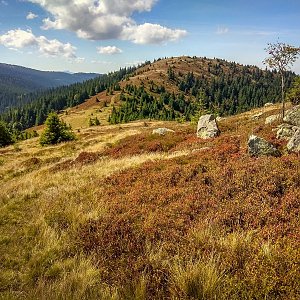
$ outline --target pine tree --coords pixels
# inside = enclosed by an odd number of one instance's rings
[[[46,127],[42,134],[41,135],[40,140],[40,144],[43,145],[56,144],[61,142],[73,140],[76,138],[74,133],[72,132],[71,127],[66,124],[65,122],[61,121],[56,113],[50,113],[47,118],[45,123]]]

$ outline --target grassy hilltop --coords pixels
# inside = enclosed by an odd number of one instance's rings
[[[219,124],[222,133],[220,137],[210,140],[196,139],[195,125],[189,123],[140,121],[119,125],[104,125],[81,129],[77,134],[79,140],[52,146],[40,147],[36,138],[0,150],[0,299],[300,299],[299,241],[300,161],[298,155],[286,153],[280,158],[269,157],[249,158],[246,147],[249,134],[255,133],[273,142],[282,150],[285,144],[275,138],[274,125],[264,125],[265,117],[278,111],[278,105],[222,119]],[[75,117],[84,113],[79,106],[63,118],[81,128],[85,122]],[[165,136],[152,135],[152,129],[165,126],[176,131]],[[264,114],[256,120],[252,117],[260,111]]]

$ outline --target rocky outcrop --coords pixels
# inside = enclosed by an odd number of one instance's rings
[[[283,119],[284,123],[278,126],[277,135],[276,137],[279,139],[283,139],[288,140],[287,149],[288,151],[293,152],[300,152],[300,105],[298,105],[287,111],[285,116]]]
[[[284,122],[294,126],[296,126],[300,127],[300,105],[298,105],[294,107],[286,112],[286,114],[283,120]]]
[[[255,157],[263,155],[274,156],[279,156],[281,155],[278,149],[276,148],[270,143],[264,139],[260,137],[253,135],[252,134],[249,138],[248,143],[248,152],[250,155],[251,156],[255,156]]]
[[[156,128],[158,129],[154,129],[152,132],[152,134],[165,135],[165,134],[170,132],[174,132],[175,131],[167,128]]]
[[[298,129],[299,129],[299,127],[287,124],[282,124],[277,127],[278,128],[276,136],[277,140],[278,139],[290,140]]]
[[[267,117],[265,120],[265,124],[268,125],[266,124],[271,124],[275,122],[275,121],[279,121],[281,117],[281,115],[279,114],[275,114],[277,115],[272,115]]]
[[[289,141],[287,145],[287,147],[288,151],[293,152],[299,152],[300,150],[300,127],[294,134],[290,140]]]
[[[198,122],[197,129],[197,137],[204,139],[212,138],[218,136],[220,133],[215,117],[211,114],[207,114],[200,117]]]

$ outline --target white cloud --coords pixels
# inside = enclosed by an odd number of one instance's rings
[[[158,43],[174,41],[186,35],[186,30],[175,30],[156,24],[137,24],[133,17],[134,13],[141,12],[150,11],[158,0],[27,0],[27,1],[38,4],[51,14],[51,18],[47,18],[43,20],[43,29],[65,29],[75,32],[81,38],[94,40],[121,39],[143,44],[150,43]]]
[[[219,35],[223,35],[228,33],[229,32],[229,28],[227,27],[221,26],[220,25],[217,29],[216,33]]]
[[[55,39],[51,40],[48,39],[44,36],[35,36],[30,29],[26,31],[19,29],[11,30],[6,33],[7,34],[0,35],[0,44],[8,48],[18,50],[29,47],[34,47],[38,49],[40,53],[46,56],[56,57],[60,56],[71,59],[75,59],[76,57],[75,52],[76,48],[69,43],[65,44]]]
[[[145,23],[145,24],[133,26],[130,26],[124,29],[122,39],[130,40],[138,44],[160,44],[167,41],[175,41],[185,36],[187,31],[177,29],[173,30],[162,26],[158,24]]]
[[[47,56],[54,56],[52,57],[62,56],[66,58],[76,58],[75,52],[76,48],[69,43],[65,44],[55,39],[53,40],[48,40],[45,36],[41,36],[37,38],[39,50],[41,53]]]
[[[125,65],[132,66],[137,66],[142,64],[146,62],[145,61],[139,60],[135,61],[125,63]]]
[[[121,52],[123,51],[115,46],[107,46],[105,47],[97,47],[97,52],[100,54],[102,54],[111,55],[123,53]]]
[[[17,30],[11,30],[6,33],[7,34],[0,35],[0,44],[1,44],[8,48],[20,49],[26,47],[34,46],[38,44],[36,37],[34,36],[30,30],[25,31],[20,29],[15,29]]]
[[[4,0],[2,0],[1,3],[3,5],[8,6],[8,2]]]
[[[26,17],[27,20],[31,20],[36,18],[39,16],[31,12],[29,12]]]

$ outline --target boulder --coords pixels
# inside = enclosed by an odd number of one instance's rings
[[[294,134],[290,140],[289,141],[287,145],[287,147],[288,151],[295,152],[300,152],[300,127]]]
[[[218,136],[220,133],[220,131],[217,125],[216,119],[215,119],[214,115],[210,114],[208,114],[201,116],[199,119],[197,127],[197,137],[204,139],[212,138]]]
[[[264,104],[264,107],[269,107],[273,105],[273,103],[272,102],[268,102]]]
[[[265,124],[268,125],[266,124],[271,124],[275,122],[276,121],[280,120],[281,116],[280,114],[275,114],[277,115],[272,115],[267,117],[265,120]]]
[[[175,131],[167,128],[156,128],[158,129],[154,129],[152,132],[152,134],[164,135],[169,132],[173,132]]]
[[[300,128],[300,105],[298,105],[294,107],[286,112],[286,114],[283,120],[283,121],[287,123],[295,126],[299,126]]]
[[[290,125],[288,124],[281,124],[278,128],[276,136],[277,139],[282,139],[287,140],[291,139],[297,130],[300,129],[299,127]]]
[[[270,143],[264,139],[254,135],[252,135],[249,137],[248,144],[248,152],[250,155],[251,156],[259,156],[263,155],[280,156],[280,153],[278,149],[277,149]]]

